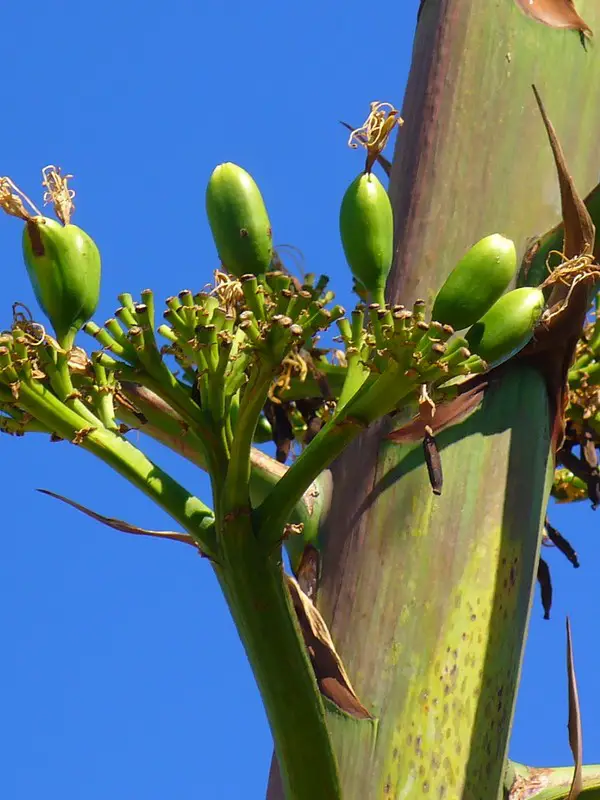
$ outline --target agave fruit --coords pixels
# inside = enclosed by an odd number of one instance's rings
[[[432,311],[432,318],[444,324],[450,324],[456,331],[466,328],[477,322],[503,294],[515,276],[517,265],[517,257],[514,243],[500,234],[493,234],[480,240],[467,252],[454,268],[437,294]]]
[[[348,188],[342,201],[340,212],[340,232],[345,255],[358,288],[369,295],[372,302],[383,303],[385,286],[392,262],[393,254],[393,216],[391,204],[386,190],[373,173],[363,173],[356,178]]]
[[[23,251],[26,268],[39,304],[52,325],[58,341],[65,347],[70,347],[77,332],[91,317],[95,311],[99,300],[101,271],[101,258],[98,248],[90,236],[79,227],[71,224],[63,224],[51,218],[37,216],[27,220],[23,234]]]
[[[232,163],[225,163],[217,166],[210,177],[206,192],[206,207],[209,223],[221,262],[226,270],[237,277],[247,274],[261,275],[269,270],[273,255],[271,223],[260,190],[250,174],[240,167]]]

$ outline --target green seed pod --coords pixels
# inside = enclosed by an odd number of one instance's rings
[[[532,337],[534,329],[542,314],[545,304],[543,292],[537,288],[523,287],[511,291],[500,298],[479,321],[470,328],[466,335],[470,350],[490,364],[496,364],[505,361],[524,347]]]
[[[480,319],[504,293],[515,276],[517,265],[517,258],[514,242],[498,234],[493,234],[480,240],[467,252],[454,268],[437,294],[432,311],[432,319],[450,325],[456,330],[461,330],[472,325]]]
[[[226,270],[237,277],[250,273],[261,275],[269,270],[273,254],[271,225],[262,196],[252,177],[242,168],[232,163],[225,163],[216,167],[211,176],[206,191],[206,207],[209,223],[221,262]]]
[[[367,290],[374,302],[383,302],[383,294],[393,258],[393,215],[388,193],[373,173],[359,175],[350,185],[343,198],[340,211],[340,232],[345,255],[357,285]]]
[[[41,308],[52,324],[58,341],[65,347],[70,347],[76,333],[91,317],[95,311],[99,300],[101,271],[101,259],[97,246],[88,234],[80,228],[71,224],[64,225],[51,218],[35,217],[27,222],[23,234],[23,254],[29,277]]]

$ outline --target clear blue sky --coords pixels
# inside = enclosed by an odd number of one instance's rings
[[[347,149],[338,118],[361,122],[371,99],[402,102],[418,1],[379,3],[376,29],[394,28],[395,37],[385,59],[373,58],[373,35],[367,32],[369,11],[363,3],[283,3],[114,2],[94,4],[64,0],[8,4],[3,11],[2,175],[8,174],[32,197],[40,198],[39,169],[54,162],[76,175],[78,208],[75,220],[94,236],[105,258],[99,322],[113,314],[117,292],[153,288],[160,299],[187,287],[198,290],[217,264],[204,213],[204,186],[214,165],[230,159],[252,171],[270,208],[276,242],[301,246],[311,270],[328,272],[337,282],[341,303],[350,303],[349,283],[337,234],[337,212],[343,191],[357,170],[357,156]],[[271,752],[269,732],[252,676],[209,567],[184,546],[135,538],[113,532],[33,491],[37,487],[52,488],[102,512],[148,527],[170,527],[171,522],[92,457],[69,446],[33,437],[0,439],[4,503],[3,544],[0,562],[0,753],[0,796],[9,800],[131,800],[263,798]],[[553,619],[544,623],[539,602],[535,604],[512,749],[514,758],[532,763],[571,763],[566,734],[565,613],[571,613],[584,721],[586,761],[600,761],[597,622],[598,518],[585,506],[552,511],[553,522],[567,533],[580,553],[582,568],[576,572],[558,553],[549,553],[555,588]],[[0,217],[3,325],[9,323],[12,300],[34,304],[20,256],[20,223]],[[148,452],[208,500],[206,481],[157,447],[148,446]]]

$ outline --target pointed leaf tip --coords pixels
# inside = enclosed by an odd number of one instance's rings
[[[78,510],[89,517],[113,529],[118,531],[137,535],[141,535],[177,541],[194,546],[196,546],[194,541],[188,534],[168,531],[162,531],[145,529],[115,518],[111,518],[100,514],[64,496],[46,489],[38,488],[37,491],[41,493],[59,500],[64,503]]]
[[[573,779],[567,800],[577,800],[583,788],[582,767],[583,758],[582,727],[577,684],[575,675],[570,622],[568,616],[566,621],[567,641],[567,663],[568,685],[568,726],[569,742],[575,763]]]
[[[526,15],[552,28],[577,30],[585,36],[589,37],[593,35],[591,30],[587,24],[576,11],[573,0],[515,0],[516,3]]]

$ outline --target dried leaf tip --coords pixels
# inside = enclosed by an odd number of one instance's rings
[[[577,800],[581,793],[583,788],[582,766],[583,760],[583,740],[580,708],[577,683],[575,674],[571,630],[569,617],[566,621],[567,643],[567,665],[568,687],[568,737],[575,764],[573,777],[567,800]]]
[[[573,0],[515,0],[516,3],[526,15],[545,25],[558,29],[568,29],[577,30],[585,37],[591,38],[593,34],[590,28],[576,11]]]

